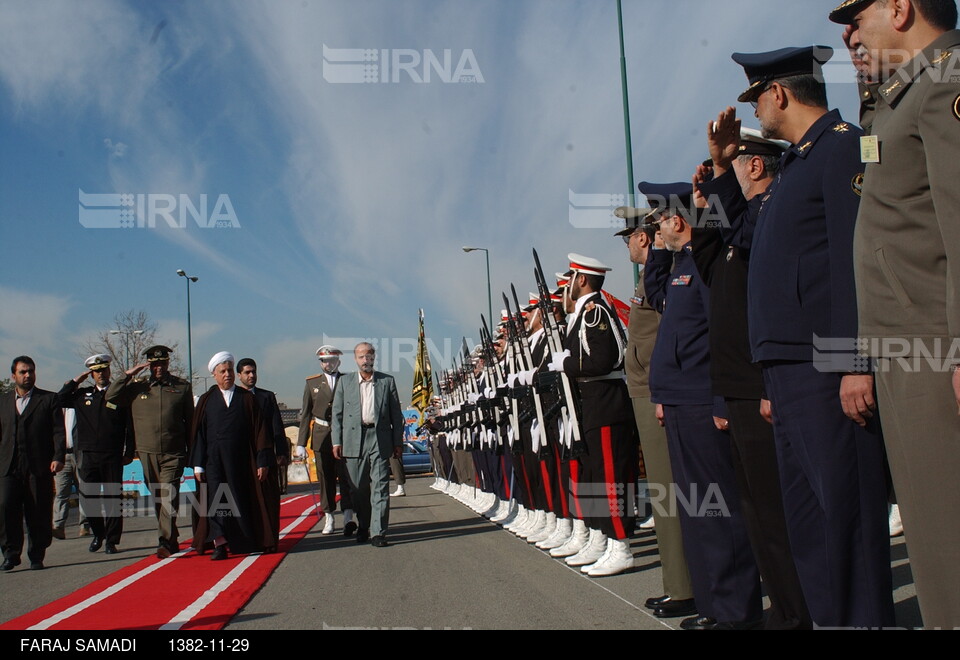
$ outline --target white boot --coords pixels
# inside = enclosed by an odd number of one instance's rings
[[[611,540],[608,536],[603,554],[592,564],[584,565],[579,568],[582,574],[587,574],[596,567],[603,565],[609,556],[611,549]]]
[[[546,513],[542,510],[538,509],[534,518],[531,524],[517,531],[517,536],[524,539],[539,532],[544,527],[546,519]]]
[[[398,484],[394,492],[390,493],[390,497],[400,497],[405,496],[405,492],[404,485]]]
[[[492,500],[488,504],[487,508],[482,511],[481,515],[489,519],[497,515],[502,509],[502,501],[495,495],[493,495]]]
[[[586,545],[575,555],[568,557],[565,561],[569,566],[578,567],[596,563],[605,552],[607,544],[607,537],[601,531],[594,529],[590,529],[588,541]]]
[[[896,503],[890,506],[889,521],[890,538],[897,537],[903,534],[903,526],[899,507]]]
[[[519,511],[519,507],[514,500],[509,500],[511,501],[503,502],[504,506],[503,510],[495,516],[491,518],[491,522],[498,524],[505,525],[511,524],[516,517]]]
[[[547,539],[555,532],[557,524],[557,516],[552,512],[546,512],[545,521],[543,528],[538,533],[530,535],[526,539],[528,543],[536,544]]]
[[[324,535],[330,535],[334,533],[335,522],[334,517],[334,512],[325,512],[323,517],[324,521],[324,525],[323,529],[321,533]]]
[[[609,539],[607,555],[603,562],[597,562],[587,573],[588,576],[592,577],[613,576],[631,570],[634,566],[634,558],[630,546],[629,539],[619,540]]]
[[[556,528],[553,534],[548,538],[536,544],[538,548],[545,550],[550,550],[561,547],[570,537],[573,529],[573,525],[571,519],[558,519]]]
[[[564,544],[550,551],[551,557],[560,558],[569,557],[577,554],[584,546],[587,542],[589,537],[589,531],[582,520],[573,520],[572,531],[570,536]]]
[[[519,505],[517,514],[509,524],[504,524],[504,529],[511,532],[521,527],[529,522],[527,519],[530,514],[523,505]]]
[[[642,522],[638,527],[642,530],[655,530],[655,520],[652,515]]]

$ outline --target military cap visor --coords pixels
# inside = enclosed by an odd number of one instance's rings
[[[109,368],[113,358],[108,354],[99,354],[89,357],[84,364],[90,371],[101,371]]]
[[[833,10],[829,15],[829,20],[837,24],[846,25],[852,24],[856,15],[875,0],[846,0]]]
[[[822,80],[822,65],[831,59],[834,50],[827,46],[809,46],[807,47],[792,47],[761,53],[734,53],[731,58],[744,69],[750,84],[747,90],[738,97],[738,101],[743,103],[756,101],[769,84],[778,79],[801,75],[813,75]]]

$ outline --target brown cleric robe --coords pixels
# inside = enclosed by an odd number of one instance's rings
[[[278,540],[278,519],[270,513],[277,507],[270,505],[280,498],[276,481],[271,479],[261,482],[257,479],[257,467],[276,468],[276,461],[272,441],[255,397],[244,389],[236,386],[229,408],[225,403],[218,387],[214,386],[199,399],[191,427],[190,466],[204,468],[205,484],[198,481],[199,511],[195,508],[193,517],[194,547],[201,555],[215,537],[222,535],[226,537],[230,551],[239,553],[275,550]]]

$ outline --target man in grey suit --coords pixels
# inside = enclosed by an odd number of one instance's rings
[[[384,547],[388,545],[385,535],[389,520],[389,461],[390,456],[401,457],[404,422],[394,378],[389,375],[374,371],[375,349],[370,343],[362,342],[353,349],[359,373],[346,375],[335,391],[332,414],[331,433],[334,457],[346,461],[353,505],[358,518],[357,543],[365,543],[369,538],[375,547]]]

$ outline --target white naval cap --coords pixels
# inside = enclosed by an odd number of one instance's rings
[[[612,269],[596,259],[573,253],[567,255],[570,262],[570,270],[576,273],[587,275],[605,276],[608,271],[609,273]]]
[[[99,371],[108,368],[113,359],[111,355],[107,354],[97,354],[86,359],[84,363],[85,367],[92,371]]]
[[[342,351],[332,345],[324,345],[317,349],[316,354],[320,360],[327,360],[338,359],[342,355]]]
[[[217,366],[226,362],[234,363],[235,361],[234,356],[230,353],[226,351],[220,351],[211,358],[208,363],[208,369],[211,374],[213,374]]]

